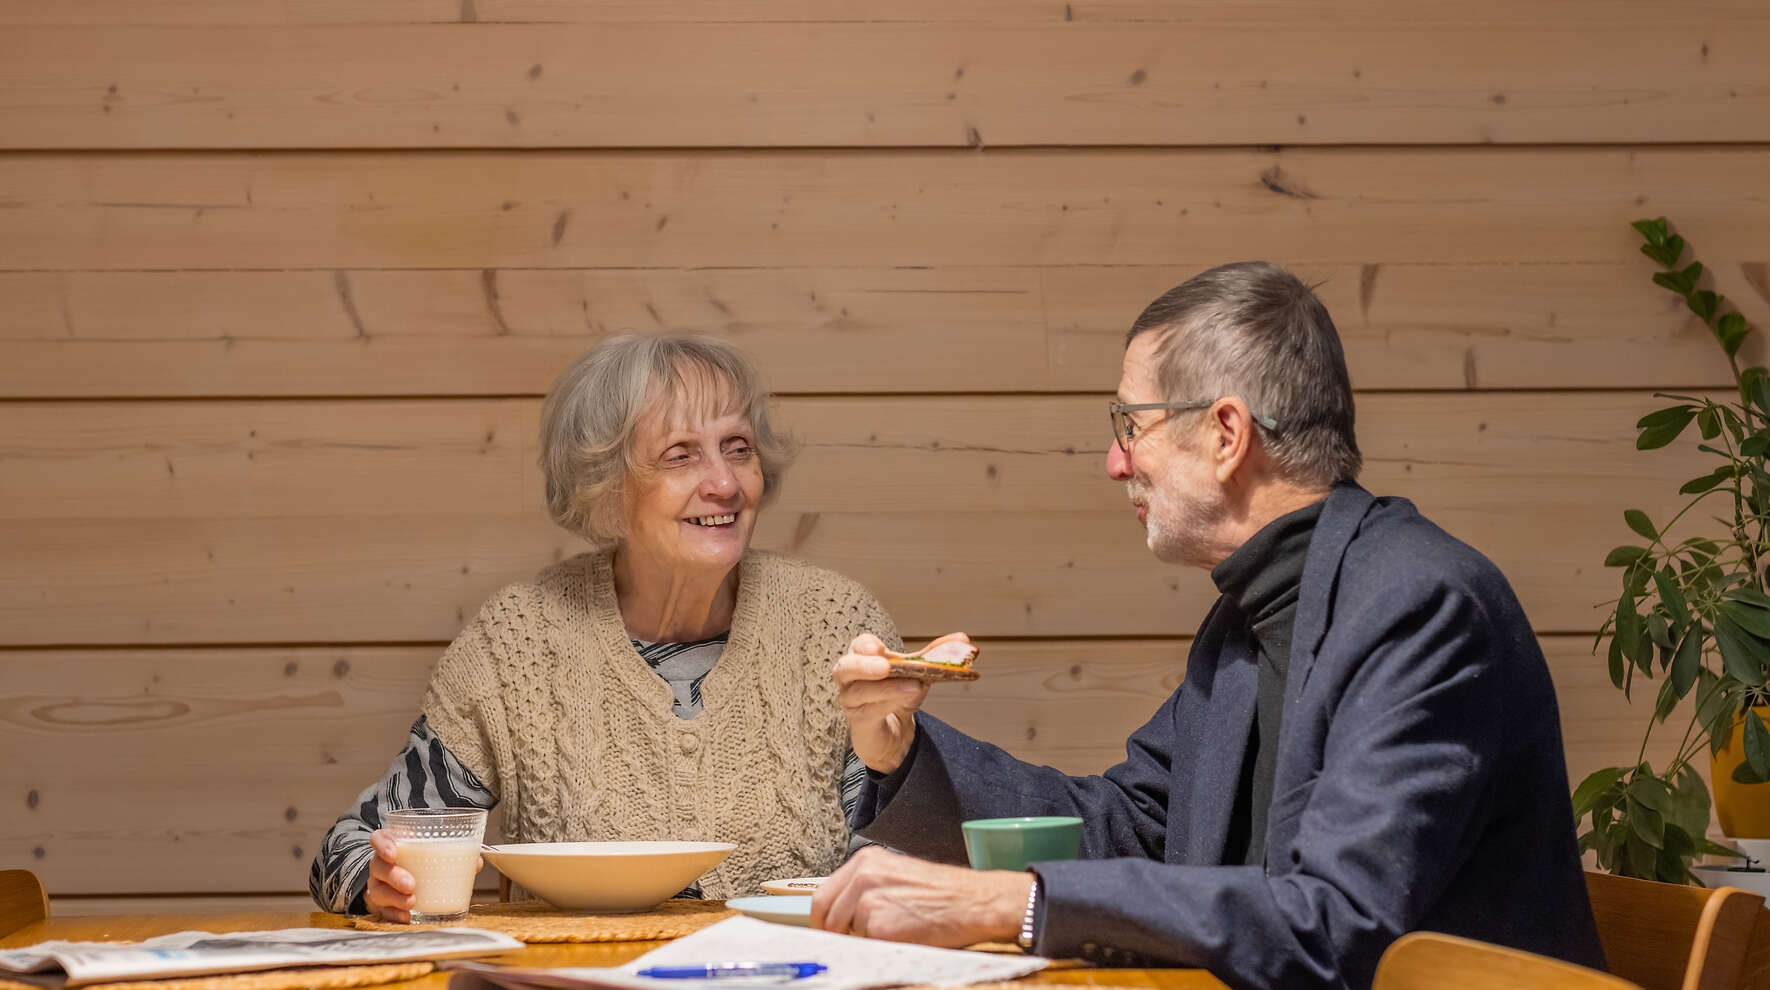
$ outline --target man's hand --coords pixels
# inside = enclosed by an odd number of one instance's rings
[[[1014,942],[1020,931],[1034,875],[1028,872],[983,871],[932,863],[872,846],[861,850],[821,885],[813,895],[810,920],[814,927],[842,934],[947,947],[960,947],[986,941]]]
[[[885,646],[875,635],[863,633],[852,641],[849,652],[837,661],[833,670],[833,678],[838,689],[838,700],[849,726],[853,751],[866,766],[879,773],[890,773],[898,768],[910,748],[915,734],[914,713],[919,709],[927,694],[928,683],[908,678],[889,678],[890,665],[885,656]]]

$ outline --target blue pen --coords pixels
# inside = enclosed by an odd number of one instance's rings
[[[814,962],[728,962],[697,965],[653,967],[636,971],[638,976],[660,979],[716,979],[730,977],[768,977],[794,979],[809,977],[826,971],[826,965]]]

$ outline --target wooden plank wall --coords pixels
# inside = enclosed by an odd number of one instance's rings
[[[1637,454],[1629,427],[1659,389],[1724,387],[1727,368],[1698,324],[1648,281],[1628,220],[1665,213],[1697,245],[1716,285],[1762,327],[1770,322],[1770,14],[1762,0],[1597,0],[1260,0],[908,0],[888,5],[852,0],[0,0],[0,752],[0,863],[39,870],[62,910],[291,902],[320,832],[394,752],[437,652],[489,591],[578,548],[541,515],[534,438],[540,394],[573,355],[617,331],[696,330],[736,340],[761,364],[804,451],[757,540],[833,566],[873,586],[912,640],[962,626],[987,642],[988,679],[937,693],[932,709],[1022,755],[1076,771],[1100,769],[1182,675],[1186,640],[1212,595],[1206,577],[1156,564],[1101,462],[1123,328],[1149,298],[1205,266],[1254,256],[1284,262],[1319,283],[1348,345],[1370,488],[1404,495],[1502,564],[1531,613],[1556,676],[1572,772],[1633,758],[1643,717],[1610,688],[1590,644],[1615,575],[1598,566],[1632,505],[1660,514],[1700,463],[1687,450]]]

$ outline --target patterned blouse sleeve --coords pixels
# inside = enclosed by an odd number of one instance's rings
[[[423,715],[410,728],[406,744],[380,780],[363,791],[352,808],[341,815],[324,837],[310,870],[309,889],[317,905],[328,912],[366,914],[365,894],[372,851],[369,835],[382,825],[384,811],[407,808],[454,807],[493,809],[498,797],[435,736]]]
[[[861,790],[867,779],[868,771],[863,762],[850,750],[846,757],[841,780],[841,804],[846,822],[853,822],[854,810],[859,798]],[[851,832],[847,851],[847,855],[851,856],[860,849],[874,843],[864,838],[857,832]]]

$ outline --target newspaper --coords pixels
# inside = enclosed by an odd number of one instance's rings
[[[219,934],[199,931],[181,932],[132,943],[50,941],[23,948],[0,950],[0,977],[50,988],[73,988],[93,983],[260,970],[296,966],[379,964],[487,954],[521,948],[524,944],[509,936],[481,929],[460,927],[389,933],[313,928]]]
[[[934,948],[860,938],[740,917],[728,919],[676,940],[618,968],[507,969],[475,963],[451,963],[450,990],[580,990],[587,987],[614,990],[858,990],[914,984],[949,986],[1016,979],[1046,967],[1048,960],[1038,957]],[[819,962],[828,968],[816,976],[782,981],[752,978],[712,980],[643,978],[635,971],[652,966],[678,966],[736,961],[775,962]]]

